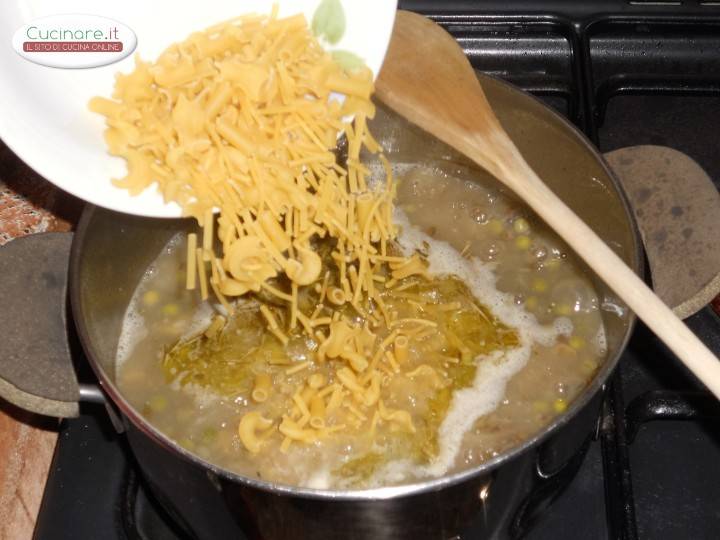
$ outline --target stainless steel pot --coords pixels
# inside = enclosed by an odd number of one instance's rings
[[[69,286],[73,317],[85,354],[96,375],[102,392],[79,386],[75,380],[65,324],[65,286],[70,239],[65,235],[44,235],[17,240],[0,249],[2,316],[11,327],[12,336],[0,346],[0,392],[6,399],[33,411],[66,416],[77,414],[78,399],[106,400],[107,408],[118,430],[124,433],[150,487],[183,528],[196,538],[237,538],[242,531],[251,538],[448,539],[458,534],[469,524],[495,538],[521,533],[534,517],[530,490],[551,484],[577,467],[578,452],[595,431],[603,386],[627,342],[633,322],[631,314],[603,311],[608,339],[608,358],[590,385],[563,414],[533,438],[472,470],[422,483],[362,491],[322,491],[275,485],[234,474],[201,460],[159,433],[125,400],[115,383],[115,356],[123,315],[143,272],[169,238],[179,230],[194,227],[188,220],[149,220],[87,206],[71,244]],[[555,192],[607,241],[634,270],[641,269],[639,241],[624,195],[596,150],[567,122],[533,98],[497,80],[482,76],[483,87],[499,118],[530,163]],[[372,128],[395,161],[412,162],[437,159],[466,162],[440,143],[430,140],[416,128],[381,110]],[[600,295],[612,299],[612,293],[595,278]]]

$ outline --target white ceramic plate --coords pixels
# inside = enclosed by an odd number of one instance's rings
[[[0,48],[0,137],[20,158],[41,175],[67,192],[100,206],[126,213],[157,217],[178,217],[181,209],[175,204],[166,205],[153,186],[135,198],[112,185],[110,179],[125,176],[125,161],[107,154],[103,138],[104,118],[88,111],[86,102],[95,95],[110,96],[116,72],[131,72],[134,66],[133,54],[116,63],[95,68],[69,69],[49,67],[30,62],[13,50],[10,40],[17,29],[39,17],[60,14],[89,14],[110,18],[131,28],[137,37],[136,53],[146,60],[154,60],[170,44],[184,39],[191,33],[244,13],[269,13],[273,2],[269,0],[204,0],[196,2],[181,2],[174,0],[118,0],[114,1],[80,0],[3,0],[0,9],[0,34],[4,42]],[[340,41],[331,47],[352,52],[363,58],[376,75],[382,63],[392,30],[396,8],[396,0],[342,0],[347,23],[345,33]],[[310,22],[320,0],[279,0],[280,16],[302,12]]]

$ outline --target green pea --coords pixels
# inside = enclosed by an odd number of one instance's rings
[[[532,242],[529,236],[525,235],[521,235],[515,238],[515,245],[518,249],[523,250],[527,250],[531,247]]]
[[[528,223],[525,219],[521,218],[516,218],[513,223],[513,229],[516,233],[520,234],[524,234],[528,232],[530,228]]]
[[[212,443],[215,439],[217,437],[218,433],[217,429],[210,427],[204,429],[201,436],[201,440],[202,444],[208,444]]]
[[[166,409],[168,405],[168,401],[165,395],[154,395],[147,403],[147,404],[151,411],[156,412],[162,412]]]
[[[554,409],[558,414],[563,412],[568,409],[567,408],[568,406],[567,401],[561,398],[557,398],[553,403],[553,407]]]
[[[158,292],[154,290],[148,290],[143,296],[143,303],[147,306],[152,306],[156,304],[159,300],[160,296]]]

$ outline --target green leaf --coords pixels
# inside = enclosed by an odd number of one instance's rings
[[[331,44],[335,44],[340,40],[345,32],[346,24],[344,11],[342,6],[340,0],[322,0],[315,12],[312,21],[312,30],[315,36],[319,38],[322,37]]]
[[[343,50],[336,50],[331,52],[331,55],[334,61],[347,71],[352,71],[360,68],[365,65],[364,60],[352,52]]]

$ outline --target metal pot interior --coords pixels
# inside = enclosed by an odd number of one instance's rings
[[[146,269],[169,239],[178,231],[194,229],[195,225],[191,220],[161,220],[135,217],[88,206],[83,216],[74,242],[70,283],[74,317],[88,357],[105,389],[120,407],[142,430],[164,440],[124,400],[115,385],[115,358],[123,317],[134,290]],[[624,259],[629,266],[637,271],[641,265],[636,230],[623,195],[598,153],[571,125],[538,101],[498,80],[481,75],[481,80],[487,96],[503,125],[539,176]],[[410,163],[441,159],[469,165],[466,159],[387,110],[378,106],[378,113],[370,128],[383,145],[391,161]],[[565,415],[543,430],[545,434],[574,414],[595,392],[608,376],[626,343],[632,326],[632,315],[603,312],[608,342],[608,359],[584,393],[574,402]],[[595,276],[594,281],[601,299],[614,299],[614,294]],[[488,174],[474,166],[478,178],[488,179]],[[522,448],[515,448],[492,462],[498,462]],[[492,463],[480,467],[487,469]]]

